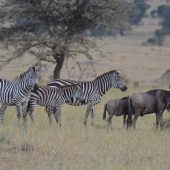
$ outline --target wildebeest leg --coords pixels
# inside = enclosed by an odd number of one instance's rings
[[[162,131],[163,126],[162,119],[163,115],[162,111],[161,113],[156,114],[156,129],[158,129],[159,125]]]
[[[133,128],[136,128],[136,122],[138,118],[138,114],[135,114],[132,122]]]
[[[159,120],[160,128],[162,131],[163,127],[163,122],[162,121],[163,113],[162,111],[159,115]]]
[[[160,122],[160,127],[162,131],[163,129],[163,121],[162,120],[163,114],[164,113],[160,114],[160,120],[159,118]]]
[[[125,128],[126,122],[126,114],[124,114],[123,117],[123,128]]]
[[[158,129],[159,123],[159,115],[160,114],[156,113],[156,129]]]
[[[0,123],[1,125],[4,121],[4,113],[7,107],[7,105],[3,103],[1,103],[0,114]]]
[[[110,114],[109,112],[109,116],[107,120],[107,127],[109,130],[109,126],[112,130],[113,129],[112,126],[112,120],[113,114]]]

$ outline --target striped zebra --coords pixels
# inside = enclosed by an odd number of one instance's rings
[[[37,66],[32,66],[34,67],[30,67],[27,71],[20,75],[20,78],[16,81],[12,81],[5,79],[0,79],[0,123],[2,124],[4,120],[4,113],[8,105],[9,106],[16,106],[17,110],[17,116],[19,120],[21,116],[21,115],[25,109],[24,107],[26,107],[31,94],[31,91],[35,85],[36,84],[38,83],[38,77],[39,67]]]
[[[82,87],[84,95],[85,100],[81,101],[75,98],[71,98],[71,99],[66,101],[66,103],[72,105],[76,106],[83,105],[87,105],[86,113],[85,114],[84,125],[86,126],[87,121],[89,114],[91,114],[92,120],[91,124],[93,125],[94,123],[94,111],[93,107],[98,103],[101,101],[101,97],[112,87],[117,88],[123,91],[125,91],[127,90],[127,86],[123,83],[122,77],[120,76],[120,72],[116,70],[112,70],[112,71],[107,72],[99,76],[92,81],[78,82],[70,80],[65,80],[57,79],[52,81],[48,83],[48,86],[59,87],[64,86],[65,83],[72,84],[79,83]]]
[[[81,101],[82,100],[84,100],[84,95],[80,85],[79,84],[75,84],[73,85],[65,86],[57,88],[55,87],[49,87],[41,86],[37,86],[36,90],[33,90],[29,101],[28,104],[27,110],[24,115],[24,118],[26,122],[26,117],[28,113],[30,117],[33,121],[33,116],[32,114],[36,105],[45,106],[48,111],[48,114],[50,122],[51,122],[51,114],[53,114],[55,118],[57,123],[61,126],[61,114],[60,112],[62,104],[66,102],[64,101],[69,101],[71,97],[76,98],[77,98]]]

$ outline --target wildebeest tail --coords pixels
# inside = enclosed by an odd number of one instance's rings
[[[105,104],[104,107],[103,120],[106,120],[106,116],[107,104]]]
[[[128,103],[128,113],[127,124],[127,128],[130,126],[132,126],[132,116],[134,113],[134,111],[131,98],[129,96]]]

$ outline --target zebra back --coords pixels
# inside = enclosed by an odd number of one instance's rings
[[[81,105],[86,104],[89,102],[89,98],[91,98],[91,100],[99,101],[102,96],[111,88],[113,87],[123,90],[121,91],[125,91],[127,88],[125,84],[123,83],[122,78],[117,70],[114,70],[107,72],[99,76],[93,80],[91,81],[80,82],[76,81],[59,79],[54,80],[48,83],[48,86],[58,87],[65,86],[65,84],[70,84],[79,83],[81,84],[84,95],[85,100],[80,102],[78,99],[72,98],[70,99],[72,100],[65,102],[72,105]]]
[[[56,79],[52,81],[47,84],[47,86],[54,87],[60,87],[72,85],[79,83],[78,81],[70,80],[58,79]]]

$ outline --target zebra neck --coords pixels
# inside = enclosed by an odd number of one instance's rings
[[[102,96],[111,88],[110,81],[109,81],[104,77],[105,78],[99,77],[101,78],[97,80],[97,84],[100,95]]]
[[[63,97],[65,100],[69,99],[72,95],[72,93],[73,89],[71,88],[66,88],[66,90],[65,88],[63,92],[62,90]]]
[[[32,90],[34,86],[30,85],[29,85],[25,82],[26,81],[20,80],[18,81],[15,83],[17,87],[18,86],[20,91],[24,91],[27,92]]]

